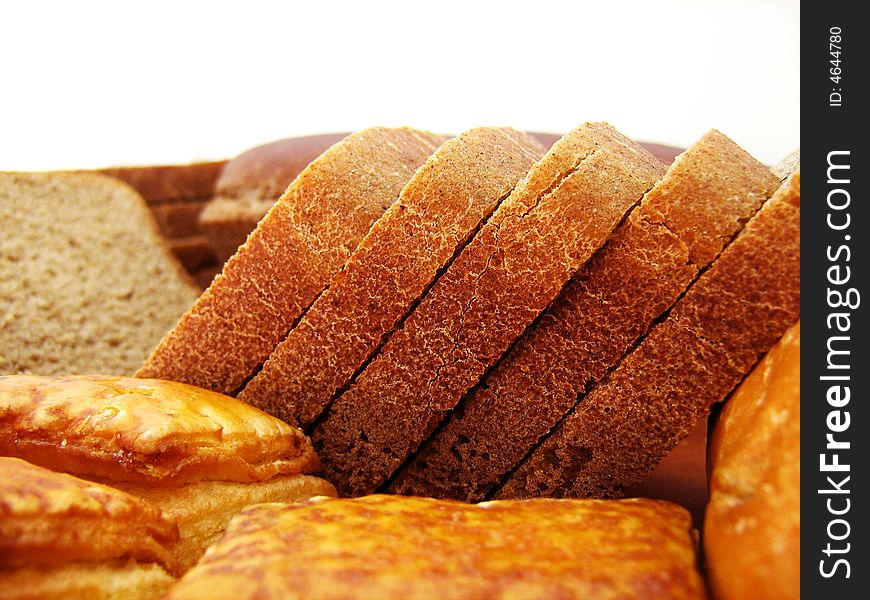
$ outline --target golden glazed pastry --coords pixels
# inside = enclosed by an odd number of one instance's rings
[[[231,521],[226,534],[170,592],[169,600],[209,598],[215,599],[278,598],[287,599],[430,598],[657,598],[705,598],[704,586],[698,572],[689,516],[684,509],[664,501],[642,500],[601,501],[544,499],[492,502],[477,505],[413,497],[378,495],[349,499],[316,499],[300,504],[265,504],[246,508]]]
[[[178,569],[171,547],[179,538],[177,526],[166,518],[157,507],[115,489],[35,466],[19,459],[4,457],[0,459],[0,599],[49,598],[123,598],[144,599],[157,597],[166,591]]]
[[[711,589],[719,600],[737,600],[750,597],[759,600],[800,598],[800,324],[799,320],[756,366],[727,401],[712,431],[708,459],[711,467],[710,494],[704,525],[704,546]]]
[[[158,380],[96,376],[54,377],[14,376],[0,378],[0,455],[19,457],[48,468],[105,483],[156,503],[179,525],[182,539],[177,548],[183,569],[193,565],[208,543],[219,536],[230,517],[242,507],[255,502],[292,501],[316,495],[335,495],[335,490],[327,481],[308,475],[320,466],[309,441],[300,430],[230,397],[185,384]]]

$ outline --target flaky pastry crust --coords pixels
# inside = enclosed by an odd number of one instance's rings
[[[636,499],[616,501],[542,499],[490,502],[477,505],[412,497],[380,495],[349,499],[317,499],[301,504],[262,504],[246,508],[232,520],[225,535],[171,591],[168,598],[175,600],[193,598],[376,598],[704,598],[704,587],[697,570],[688,512],[668,502]]]
[[[179,485],[204,480],[261,481],[279,474],[299,474],[317,470],[319,463],[310,443],[301,431],[233,398],[185,384],[160,380],[98,376],[56,377],[20,376],[0,377],[0,454],[19,457],[54,470],[110,481],[158,482],[164,485]]]
[[[0,461],[0,569],[54,565],[85,561],[102,561],[123,558],[132,558],[145,562],[157,562],[171,572],[175,570],[175,561],[169,549],[179,538],[177,526],[166,518],[159,508],[119,490],[45,469],[16,458],[2,457]]]

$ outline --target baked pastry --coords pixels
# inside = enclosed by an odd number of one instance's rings
[[[409,129],[372,128],[350,136],[330,148],[300,174],[235,255],[226,263],[222,272],[156,348],[136,375],[178,381],[232,395],[238,392],[284,338],[296,320],[319,295],[378,217],[391,205],[414,172],[442,141],[433,135]]]
[[[711,467],[710,496],[705,519],[703,536],[707,571],[714,596],[720,600],[737,600],[745,598],[788,600],[800,598],[800,322],[794,324],[753,370],[728,399],[713,428],[708,459]]]
[[[562,287],[607,239],[622,218],[663,173],[664,167],[643,149],[605,123],[589,123],[567,134],[537,163],[435,283],[425,297],[357,378],[354,384],[334,402],[322,422],[311,433],[325,473],[344,496],[371,493],[381,486],[542,310],[556,297]]]
[[[214,197],[207,204],[199,217],[199,225],[208,238],[211,246],[222,264],[232,256],[245,241],[247,237],[292,182],[309,164],[330,147],[348,135],[343,133],[307,136],[282,140],[258,146],[247,151],[227,162],[217,179]]]
[[[259,372],[237,397],[289,423],[308,428],[318,419],[336,395],[385,340],[487,218],[542,155],[545,149],[524,134],[508,128],[477,128],[444,143],[417,172],[402,191],[399,198],[375,224],[325,290],[267,360]]]
[[[20,459],[1,457],[0,462],[0,600],[17,600],[51,598],[80,599],[109,598],[143,600],[160,597],[172,583],[177,569],[171,546],[179,539],[176,525],[164,517],[158,508],[118,490],[32,465]]]
[[[318,495],[334,495],[334,488],[326,481],[306,474],[318,470],[318,460],[302,432],[233,398],[177,382],[96,376],[62,377],[0,376],[0,455],[19,457],[48,468],[105,483],[154,502],[179,524],[182,538],[176,549],[182,569],[191,566],[209,543],[221,533],[228,519],[244,505],[259,502],[293,500]]]
[[[677,298],[779,186],[777,177],[721,133],[711,130],[681,155],[614,233],[606,245],[574,276],[558,298],[501,360],[497,367],[464,399],[444,425],[429,439],[386,489],[390,492],[480,501],[585,394]]]
[[[130,186],[104,175],[73,173],[0,173],[0,216],[4,231],[0,242],[0,374],[37,373],[44,375],[97,372],[132,374],[153,347],[195,300],[199,291],[167,249],[143,200]]]
[[[445,599],[488,598],[705,599],[704,584],[698,572],[690,520],[685,510],[667,502],[646,500],[596,501],[538,499],[521,502],[492,502],[476,505],[440,500],[386,495],[347,499],[314,499],[305,504],[266,504],[247,508],[231,522],[226,535],[170,592],[168,600],[203,598],[226,599],[282,598],[289,599],[440,598]]]
[[[662,320],[506,478],[496,498],[540,496],[612,497],[620,495],[625,486],[640,480],[683,438],[698,419],[706,416],[714,403],[721,401],[799,316],[800,308],[800,171],[791,175]]]

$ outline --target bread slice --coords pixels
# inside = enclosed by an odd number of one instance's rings
[[[607,371],[676,299],[778,187],[779,178],[722,134],[711,130],[681,155],[597,254],[574,277],[553,304],[410,461],[394,478],[387,490],[398,493],[443,497],[472,501],[481,500]]]
[[[311,434],[328,477],[343,494],[365,494],[381,485],[432,430],[556,295],[571,275],[604,243],[623,217],[663,173],[663,165],[607,124],[591,123],[578,128],[554,145],[480,230],[349,389],[335,401],[324,420]]]
[[[707,595],[698,569],[690,519],[684,508],[665,502],[638,499],[610,501],[536,499],[524,502],[491,502],[476,505],[424,498],[380,495],[354,499],[318,499],[293,505],[269,504],[248,508],[232,521],[224,538],[171,590],[167,600],[272,598],[317,600],[330,598],[481,599],[667,598],[675,600],[702,599]]]
[[[293,182],[282,197],[177,326],[159,344],[138,372],[139,376],[179,381],[234,395],[256,371],[337,272],[376,219],[393,203],[404,185],[441,142],[439,137],[409,129],[371,128],[345,138],[314,161]]]
[[[103,175],[63,173],[0,173],[0,216],[4,231],[0,244],[0,374],[37,373],[44,375],[95,372],[132,373],[196,298],[198,290],[167,249],[142,198],[126,184]]]
[[[532,451],[508,477],[495,496],[502,499],[541,496],[611,497],[620,495],[625,486],[640,480],[685,436],[697,420],[707,415],[712,405],[722,400],[800,315],[800,177],[798,171],[789,178],[661,321],[560,423],[546,439]]]
[[[158,225],[160,233],[175,256],[201,289],[207,286],[217,269],[224,262],[218,260],[199,224],[200,214],[214,194],[216,182],[227,161],[211,161],[177,165],[131,166],[105,168],[93,172],[108,175],[123,181],[138,191],[146,201]]]
[[[750,597],[762,600],[800,598],[800,322],[792,326],[740,385],[728,399],[713,428],[708,459],[711,467],[710,498],[705,517],[703,537],[707,570],[711,587],[719,600],[737,600]]]
[[[217,181],[214,195],[200,215],[199,224],[221,263],[226,262],[245,241],[247,237],[292,182],[309,164],[330,147],[348,135],[343,133],[307,136],[282,140],[255,147],[228,161],[222,170]]]
[[[543,154],[545,150],[532,139],[513,129],[481,128],[471,130],[443,144],[404,188],[399,199],[375,224],[328,287],[268,359],[259,373],[237,397],[290,423],[308,428],[317,420],[333,399],[402,319],[485,220]]]
[[[0,598],[113,598],[156,599],[166,592],[178,573],[173,546],[178,539],[178,528],[162,514],[159,508],[115,489],[44,469],[15,458],[1,457],[0,463]]]

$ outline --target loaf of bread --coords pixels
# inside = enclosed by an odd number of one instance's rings
[[[207,204],[199,217],[199,225],[208,238],[211,246],[222,264],[234,254],[291,183],[309,164],[330,147],[344,138],[348,134],[325,134],[281,140],[255,147],[228,161],[221,171],[217,180],[214,196]]]
[[[517,130],[479,127],[444,143],[427,161],[404,188],[397,202],[378,220],[323,293],[237,397],[279,418],[304,428],[310,427],[357,371],[374,353],[461,249],[544,152],[541,146]]]
[[[710,494],[704,525],[705,560],[711,588],[717,600],[740,600],[745,598],[786,600],[800,598],[800,322],[791,327],[728,399],[713,428],[708,459],[711,467]]]
[[[0,455],[19,457],[44,467],[105,483],[146,499],[161,507],[179,526],[182,540],[176,547],[180,569],[191,567],[210,542],[219,536],[230,517],[242,507],[256,502],[287,501],[318,495],[335,495],[334,487],[322,479],[304,474],[316,471],[319,464],[309,441],[300,431],[245,404],[227,396],[176,382],[100,376],[58,377],[12,376],[0,377]]]
[[[179,537],[176,525],[164,517],[157,507],[115,489],[45,469],[15,458],[1,457],[0,462],[0,600],[14,600],[56,598],[90,600],[97,598],[149,600],[161,597],[172,583],[178,571],[172,547]]]
[[[707,415],[712,405],[722,400],[800,315],[800,176],[797,171],[779,189],[661,321],[506,478],[496,498],[540,496],[612,497],[620,495],[625,486],[640,480],[687,433],[698,419]]]
[[[180,381],[227,394],[236,394],[260,366],[338,271],[377,218],[395,201],[404,185],[441,142],[439,137],[409,129],[371,128],[345,138],[312,162],[296,179],[214,281],[145,362],[137,376]]]
[[[132,374],[154,346],[194,302],[199,291],[167,249],[143,200],[130,186],[104,175],[67,173],[0,173],[0,219],[3,223],[0,252],[0,374],[35,373],[44,375],[101,372]]]
[[[704,584],[698,572],[689,516],[683,508],[665,502],[644,500],[592,501],[539,499],[522,502],[493,502],[475,505],[447,501],[396,496],[369,496],[355,499],[316,499],[299,505],[271,504],[247,508],[231,522],[226,535],[169,593],[169,600],[209,598],[235,600],[273,598],[317,600],[328,598],[360,599],[572,598],[705,599]]]
[[[566,135],[537,163],[435,283],[429,293],[357,378],[354,384],[333,403],[323,422],[311,432],[326,475],[343,494],[359,495],[372,492],[382,485],[540,312],[554,299],[564,284],[606,240],[623,217],[664,172],[663,164],[607,124],[589,123]]]
[[[574,277],[556,301],[528,331],[400,473],[393,479],[388,491],[475,501],[483,500],[488,492],[585,394],[676,299],[775,190],[780,182],[773,174],[718,131],[710,131],[680,156],[596,255]]]

